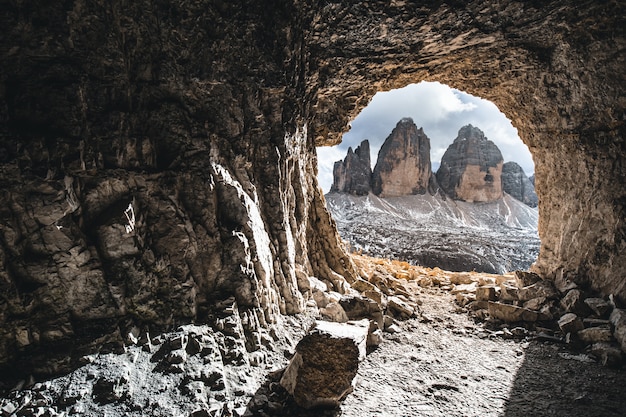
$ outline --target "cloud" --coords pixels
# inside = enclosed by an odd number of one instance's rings
[[[343,136],[343,140],[340,145],[330,148],[318,148],[319,183],[325,192],[329,191],[332,181],[332,168],[335,161],[344,159],[349,147],[356,148],[364,138],[370,140],[372,164],[374,165],[380,148],[399,120],[404,117],[412,117],[418,127],[423,127],[424,131],[431,141],[431,160],[434,168],[438,167],[440,160],[448,146],[452,143],[461,127],[469,123],[480,128],[501,150],[504,160],[517,162],[529,175],[534,172],[534,164],[528,148],[519,139],[517,132],[505,115],[500,112],[494,104],[488,101],[435,82],[424,82],[417,84],[413,84],[401,89],[377,93],[366,108],[351,123],[352,129]]]

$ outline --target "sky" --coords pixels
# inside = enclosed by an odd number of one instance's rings
[[[481,129],[487,138],[495,143],[501,151],[505,162],[512,161],[517,162],[529,177],[534,171],[534,164],[530,153],[519,137],[517,131],[503,113],[491,102],[436,82],[421,82],[400,89],[377,93],[366,108],[351,123],[351,130],[343,136],[342,143],[333,147],[318,147],[318,181],[325,194],[329,191],[333,180],[332,174],[334,162],[344,159],[349,146],[355,149],[365,139],[369,139],[371,151],[372,169],[376,162],[378,151],[399,120],[411,116],[418,128],[423,127],[425,134],[430,138],[432,167],[434,173],[438,169],[442,157],[448,146],[454,141],[461,127],[470,124]]]

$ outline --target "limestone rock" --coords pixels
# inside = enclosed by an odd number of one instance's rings
[[[521,288],[529,286],[541,281],[541,277],[536,274],[531,272],[521,271],[518,270],[514,272],[516,284],[517,284],[518,288]]]
[[[322,407],[336,407],[343,398],[352,391],[354,378],[357,372],[359,362],[365,358],[369,321],[363,321],[344,324],[318,321],[314,329],[299,342],[296,348],[296,352],[279,383],[291,394],[298,405],[305,408]]]
[[[532,322],[537,321],[539,315],[535,312],[521,307],[518,307],[513,305],[496,302],[489,302],[488,308],[489,314],[493,318],[509,322],[525,321]]]
[[[497,298],[496,292],[496,288],[493,286],[479,286],[481,287],[476,288],[476,300],[479,301],[495,301]]]
[[[560,304],[563,309],[567,312],[572,312],[577,314],[580,316],[586,316],[589,309],[584,302],[583,294],[580,290],[576,289],[572,289],[560,300]]]
[[[564,334],[569,333],[575,333],[579,331],[584,329],[583,323],[577,315],[573,313],[566,313],[559,319],[558,323],[559,327]]]
[[[610,317],[610,321],[613,327],[613,335],[620,345],[623,352],[626,353],[626,310],[616,308],[612,312]]]
[[[584,329],[577,331],[578,338],[584,342],[591,344],[592,343],[609,342],[613,340],[613,337],[610,329],[603,327],[592,327]]]
[[[605,299],[594,297],[584,299],[585,304],[599,317],[607,316],[611,309],[609,304]]]
[[[346,313],[343,308],[339,303],[335,302],[330,302],[324,307],[319,310],[320,314],[325,318],[330,321],[334,322],[343,323],[347,322],[349,319]]]
[[[370,155],[370,148],[368,140],[364,140],[354,151],[350,147],[344,160],[335,162],[333,170],[333,183],[329,192],[336,192],[353,194],[358,195],[367,195],[371,189],[371,181],[372,173]]]
[[[526,301],[537,298],[542,297],[547,299],[556,298],[558,295],[558,293],[552,282],[547,280],[543,280],[535,283],[527,287],[519,288],[517,292],[517,296],[520,301]]]
[[[455,199],[471,202],[485,202],[494,201],[503,197],[501,176],[503,163],[502,154],[495,144],[486,138],[480,129],[471,125],[465,125],[459,131],[457,137],[444,154],[441,161],[441,165],[437,172],[436,177],[439,185],[446,194]]]
[[[534,186],[521,167],[515,162],[505,162],[502,167],[502,190],[518,200],[531,207],[537,207],[538,203],[538,198],[535,192]]]
[[[402,118],[386,139],[379,152],[378,157],[372,176],[372,189],[373,193],[382,197],[390,197],[417,194],[423,194],[427,192],[432,175],[430,156],[430,140],[422,130],[417,127],[411,118]]]

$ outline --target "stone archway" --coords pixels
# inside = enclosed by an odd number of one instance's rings
[[[542,247],[536,270],[547,278],[570,278],[626,300],[626,223],[625,115],[624,6],[621,2],[488,2],[433,1],[418,5],[403,1],[332,2],[258,1],[223,2],[81,1],[51,2],[34,0],[7,3],[0,14],[0,193],[0,294],[0,367],[13,366],[24,372],[51,374],[72,365],[70,359],[119,334],[121,328],[137,322],[157,327],[207,320],[207,313],[217,301],[235,297],[250,344],[260,327],[270,326],[277,314],[299,312],[310,274],[324,279],[340,292],[356,272],[343,250],[316,183],[315,145],[336,143],[347,124],[377,91],[424,80],[444,82],[493,101],[513,122],[536,159]],[[59,362],[50,361],[50,351],[60,352]],[[132,206],[133,224],[123,213]]]
[[[533,270],[550,279],[568,279],[626,300],[626,249],[625,196],[624,83],[623,66],[624,30],[618,29],[623,21],[624,5],[588,2],[584,7],[567,2],[553,2],[547,5],[504,1],[488,3],[472,2],[461,9],[454,1],[425,7],[395,1],[388,6],[369,4],[349,7],[329,3],[316,18],[312,31],[310,47],[318,65],[316,112],[314,118],[317,144],[334,143],[347,122],[363,108],[375,92],[425,80],[446,83],[494,102],[512,121],[533,154],[536,165],[537,190],[540,197],[540,222],[541,252]]]

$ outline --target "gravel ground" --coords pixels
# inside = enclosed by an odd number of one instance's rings
[[[505,416],[510,417],[535,416],[626,416],[626,372],[601,366],[585,353],[574,353],[562,345],[524,339],[506,340],[492,334],[457,308],[449,294],[437,289],[428,289],[421,293],[423,318],[401,322],[403,332],[387,335],[385,342],[360,365],[356,389],[343,403],[340,415],[348,417],[375,416]]]

